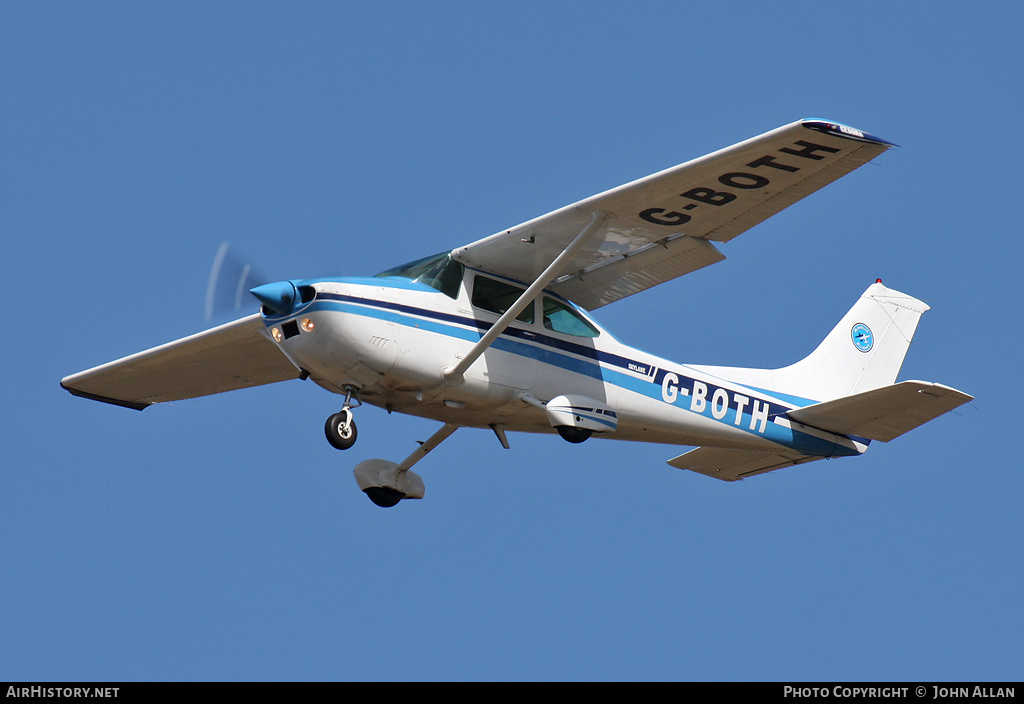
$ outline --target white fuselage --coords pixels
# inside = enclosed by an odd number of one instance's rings
[[[513,322],[460,379],[445,379],[442,370],[455,366],[500,316],[472,304],[473,277],[489,276],[469,269],[455,299],[424,284],[396,277],[304,281],[316,289],[315,299],[284,316],[264,315],[268,329],[278,328],[280,349],[319,385],[338,394],[355,386],[362,401],[396,411],[467,427],[501,426],[508,431],[553,432],[547,416],[536,406],[564,393],[590,397],[616,410],[618,427],[606,437],[623,440],[761,450],[788,448],[819,456],[853,455],[864,451],[866,443],[797,424],[786,417],[785,412],[814,402],[752,388],[625,346],[574,307],[595,328],[596,336],[582,336],[553,329],[538,299],[531,323]]]

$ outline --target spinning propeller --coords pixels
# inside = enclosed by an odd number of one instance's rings
[[[311,286],[299,285],[304,280],[275,280],[267,276],[254,266],[249,259],[233,248],[225,241],[220,246],[215,256],[208,281],[204,311],[205,322],[209,323],[212,319],[238,315],[243,311],[251,311],[251,301],[246,294],[251,292],[267,310],[280,315],[285,315],[300,303],[309,303],[315,292]]]
[[[269,283],[270,279],[255,269],[251,263],[237,251],[230,248],[229,243],[225,241],[220,246],[215,256],[207,286],[204,314],[205,319],[208,323],[215,317],[221,318],[231,314],[236,314],[251,302],[245,294],[254,288],[262,290]],[[253,292],[259,300],[273,310],[278,309],[269,303],[260,295]]]

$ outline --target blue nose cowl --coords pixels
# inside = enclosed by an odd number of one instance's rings
[[[294,284],[288,280],[257,286],[250,291],[265,307],[279,315],[284,315],[291,311],[299,299],[299,294]]]

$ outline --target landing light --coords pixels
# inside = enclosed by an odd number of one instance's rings
[[[314,329],[315,325],[314,321],[307,317],[302,319],[300,325],[303,331],[308,332],[312,331]]]
[[[275,341],[279,343],[282,341],[283,337],[281,330],[277,327],[273,327],[270,332]]]

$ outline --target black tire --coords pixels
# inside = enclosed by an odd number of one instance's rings
[[[389,508],[398,504],[401,499],[405,498],[405,494],[388,487],[368,487],[364,491],[373,503],[380,507]]]
[[[357,429],[349,411],[342,411],[329,417],[325,424],[325,435],[329,443],[335,448],[341,450],[345,450],[350,448],[355,444],[357,437]],[[349,420],[347,428],[343,429],[344,423],[343,423],[347,415]]]
[[[561,425],[563,426],[556,426],[556,430],[561,437],[568,442],[575,444],[582,443],[590,437],[593,431],[569,426]]]

